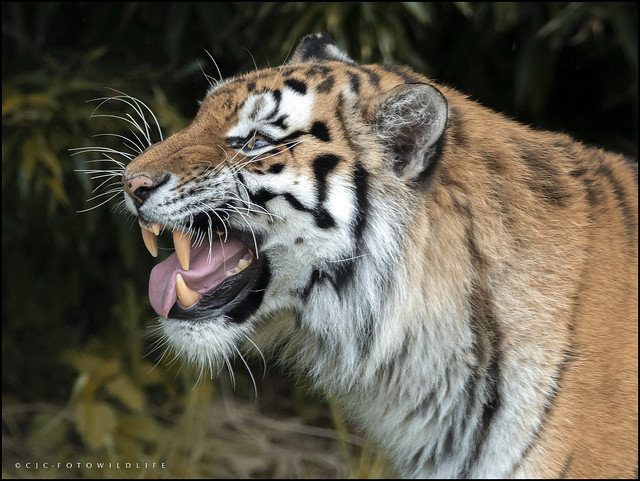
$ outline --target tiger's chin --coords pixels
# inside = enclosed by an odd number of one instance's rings
[[[233,357],[238,353],[238,347],[252,332],[251,323],[234,323],[223,317],[212,317],[206,320],[190,321],[160,318],[156,334],[159,334],[168,350],[192,364],[211,371],[212,376],[228,358]]]

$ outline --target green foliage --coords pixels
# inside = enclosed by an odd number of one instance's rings
[[[108,187],[92,192],[105,178],[92,179],[78,170],[93,168],[96,156],[72,149],[96,145],[123,148],[117,137],[92,137],[102,133],[130,135],[125,122],[92,116],[99,103],[88,101],[111,95],[114,88],[146,101],[157,116],[166,135],[187,125],[208,85],[204,74],[225,77],[285,61],[303,34],[327,30],[344,50],[359,62],[407,63],[437,80],[456,87],[483,103],[539,127],[564,130],[582,140],[636,156],[638,141],[638,59],[637,3],[421,2],[247,2],[111,3],[3,2],[2,185],[3,441],[3,459],[21,461],[41,457],[87,462],[131,460],[167,463],[170,469],[133,472],[135,477],[214,477],[259,475],[331,475],[374,477],[387,473],[368,445],[353,439],[335,406],[326,407],[300,389],[288,387],[289,403],[269,398],[273,385],[288,384],[279,377],[259,393],[258,408],[295,415],[323,426],[318,439],[332,438],[332,445],[315,440],[307,452],[304,438],[260,444],[247,457],[239,457],[265,428],[255,411],[229,427],[220,421],[213,441],[205,423],[212,403],[230,403],[223,393],[206,381],[196,386],[194,373],[158,361],[143,333],[154,316],[147,299],[147,277],[154,263],[144,249],[135,223],[120,211],[120,195],[103,205]],[[82,468],[63,474],[75,477],[123,477],[133,473],[120,470],[87,471]],[[297,465],[291,453],[275,454],[285,441],[307,457]],[[317,452],[334,454],[349,470],[334,470]],[[105,113],[123,116],[123,105],[108,103],[100,108]],[[15,476],[47,477],[51,473],[9,470]],[[241,398],[251,382],[238,373]],[[298,470],[285,471],[288,462]]]

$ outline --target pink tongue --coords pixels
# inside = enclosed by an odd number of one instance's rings
[[[224,281],[226,272],[237,266],[238,262],[247,252],[247,246],[236,239],[229,238],[223,243],[213,243],[211,247],[208,242],[204,242],[198,247],[191,247],[190,264],[188,271],[182,270],[175,252],[164,261],[156,265],[152,270],[149,283],[149,296],[152,306],[158,315],[167,318],[169,312],[177,300],[176,287],[176,274],[180,272],[188,287],[202,294],[216,287]]]

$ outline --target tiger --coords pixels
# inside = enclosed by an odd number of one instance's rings
[[[207,92],[191,124],[166,139],[151,145],[125,167],[121,179],[127,209],[138,219],[145,245],[157,257],[159,233],[172,231],[175,252],[154,267],[149,278],[149,298],[165,342],[188,361],[214,370],[238,355],[267,354],[338,402],[355,427],[362,430],[391,461],[399,476],[410,478],[598,478],[637,477],[638,408],[638,369],[637,167],[629,158],[575,141],[567,134],[537,130],[481,105],[448,85],[440,84],[403,65],[360,65],[339,48],[327,33],[304,36],[287,62],[218,81]]]

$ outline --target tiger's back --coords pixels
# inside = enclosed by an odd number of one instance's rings
[[[322,35],[305,37],[289,64],[251,73],[212,88],[191,126],[147,150],[127,166],[122,179],[129,208],[139,217],[146,243],[153,247],[153,230],[171,229],[194,244],[156,267],[150,281],[150,296],[169,344],[203,366],[235,354],[245,340],[275,354],[343,403],[347,411],[389,454],[402,474],[417,477],[631,477],[637,464],[637,172],[622,157],[577,143],[565,135],[531,130],[403,67],[358,66]],[[227,250],[239,265],[221,281],[210,265]]]

